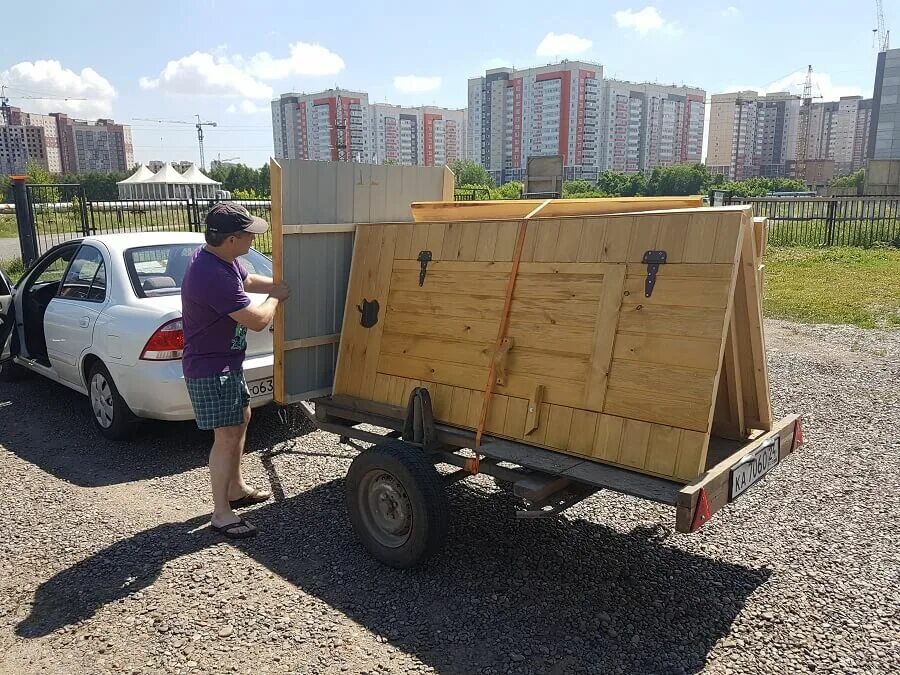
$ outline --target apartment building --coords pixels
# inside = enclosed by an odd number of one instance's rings
[[[321,160],[371,162],[374,157],[371,147],[369,102],[367,93],[335,89],[313,94],[288,93],[272,101],[273,139],[276,157]]]
[[[0,130],[0,174],[13,175],[24,174],[29,163],[35,162],[46,170],[48,166],[47,146],[43,128],[39,126],[13,125],[1,125]]]
[[[451,163],[465,156],[466,114],[464,110],[454,110],[429,106],[410,108],[383,103],[371,105],[370,142],[376,164],[387,161],[405,165],[438,166]]]
[[[721,174],[734,181],[757,176],[789,176],[799,158],[800,146],[802,99],[798,96],[783,91],[760,95],[755,90],[712,95],[711,104],[708,149],[706,162],[711,171]],[[872,100],[856,96],[843,98],[835,102],[817,102],[810,105],[807,144],[807,160],[833,160],[836,175],[847,174],[863,166],[872,124]]]
[[[602,65],[578,61],[562,61],[561,63],[521,70],[502,68],[488,70],[483,77],[471,78],[468,82],[468,128],[470,139],[469,158],[485,166],[497,182],[523,179],[529,156],[561,154],[568,177],[596,177],[601,152],[599,141],[601,87],[603,71]]]
[[[889,159],[893,160],[900,159],[900,49],[892,49],[878,54],[870,125],[871,131],[867,144],[867,158],[875,160]]]
[[[654,166],[665,166],[701,162],[705,111],[705,92],[699,89],[651,84],[639,84],[614,80],[604,80],[602,86],[600,126],[600,147],[599,164],[602,169],[629,173],[650,171]]]

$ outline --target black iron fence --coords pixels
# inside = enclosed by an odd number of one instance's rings
[[[814,247],[851,246],[870,247],[876,245],[887,245],[900,246],[900,198],[888,197],[780,197],[750,198],[730,196],[715,204],[749,204],[753,206],[754,215],[769,218],[768,243],[775,246],[805,246]]]
[[[23,262],[29,264],[48,249],[67,240],[90,235],[135,232],[168,231],[202,231],[205,214],[214,203],[221,200],[189,197],[185,199],[96,201],[85,199],[83,187],[79,185],[47,184],[26,184],[14,185],[17,227]],[[271,204],[269,200],[230,200],[245,206],[249,212],[268,221],[271,217]],[[271,231],[256,236],[255,247],[263,253],[270,254],[272,249]]]
[[[454,195],[454,201],[473,201],[490,200],[490,190],[487,188],[455,188]]]

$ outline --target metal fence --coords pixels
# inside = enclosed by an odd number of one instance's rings
[[[473,201],[490,200],[490,190],[487,188],[455,188],[454,193],[454,201]]]
[[[48,249],[62,242],[79,237],[100,234],[162,231],[203,231],[205,214],[214,203],[221,200],[196,198],[157,200],[131,200],[97,201],[85,199],[83,186],[70,184],[30,184],[19,187],[21,198],[16,200],[16,216],[22,260],[28,264]],[[269,200],[228,200],[244,205],[250,213],[269,221],[271,217],[271,204]],[[272,249],[271,231],[256,236],[255,247],[263,253],[270,254]]]
[[[882,197],[838,197],[816,198],[788,197],[748,198],[731,196],[718,203],[733,204],[749,204],[753,206],[754,215],[769,218],[768,243],[775,246],[804,246],[815,247],[848,246],[870,247],[876,245],[887,245],[900,246],[900,198]]]

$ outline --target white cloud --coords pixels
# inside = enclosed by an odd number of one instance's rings
[[[253,99],[271,98],[273,94],[272,88],[256,79],[224,58],[216,59],[210,53],[196,52],[175,61],[169,61],[157,78],[140,77],[139,86],[144,89],[155,89],[172,94],[199,95],[238,96]]]
[[[550,32],[545,36],[536,49],[536,55],[543,57],[557,57],[580,54],[589,50],[592,45],[592,41],[588,39],[569,33],[557,34]]]
[[[405,93],[416,93],[434,91],[440,89],[443,79],[439,76],[426,76],[404,75],[394,77],[394,87],[398,90]]]
[[[742,12],[737,7],[733,6],[729,6],[721,12],[721,16],[726,18],[733,19],[737,19],[742,17]]]
[[[644,37],[651,32],[657,31],[672,35],[680,34],[681,30],[677,24],[665,20],[657,9],[651,5],[637,12],[630,9],[618,11],[612,15],[617,25],[621,28],[633,30]]]
[[[259,52],[247,58],[237,54],[231,55],[225,54],[227,45],[220,45],[211,53],[198,51],[178,59],[169,61],[157,77],[139,77],[139,86],[144,89],[157,89],[169,94],[228,96],[259,100],[271,98],[274,90],[265,82],[284,79],[294,76],[314,76],[333,75],[344,69],[345,65],[342,58],[321,45],[296,42],[289,45],[288,57],[280,58],[266,52]]]
[[[238,114],[253,115],[271,112],[268,107],[258,105],[252,101],[244,99],[239,105],[232,104],[227,107],[226,112],[232,114]]]
[[[64,67],[57,60],[40,60],[32,62],[20,62],[1,72],[0,78],[9,88],[8,94],[13,104],[35,112],[62,112],[84,118],[108,117],[112,116],[112,101],[118,95],[112,84],[91,67],[85,67],[78,73]],[[47,99],[16,100],[16,95],[29,96],[46,96]],[[77,98],[86,100],[58,100]]]
[[[833,82],[831,75],[827,73],[813,71],[813,95],[823,97],[815,100],[836,101],[843,96],[865,95],[863,91],[858,85],[843,85]],[[787,92],[798,95],[802,94],[807,73],[805,69],[801,69],[783,78],[764,86],[738,86],[730,87],[725,90],[729,92],[742,91],[754,91],[762,93]]]
[[[273,58],[268,52],[260,52],[251,57],[246,70],[252,75],[264,80],[277,80],[284,79],[293,75],[308,76],[320,76],[337,74],[344,69],[345,64],[342,58],[337,54],[320,45],[297,42],[289,45],[289,56],[285,58]]]

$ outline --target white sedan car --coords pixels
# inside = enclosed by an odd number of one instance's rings
[[[130,437],[141,417],[174,421],[194,419],[183,377],[181,359],[183,344],[180,285],[192,253],[205,241],[201,233],[167,233],[102,234],[69,241],[52,248],[37,260],[15,286],[0,271],[0,344],[6,370],[28,369],[89,396],[95,424],[103,435],[116,441]],[[253,408],[271,402],[273,389],[273,343],[271,329],[248,333],[245,372]],[[248,272],[271,276],[271,261],[253,249],[240,260]],[[254,303],[264,299],[251,294]]]

